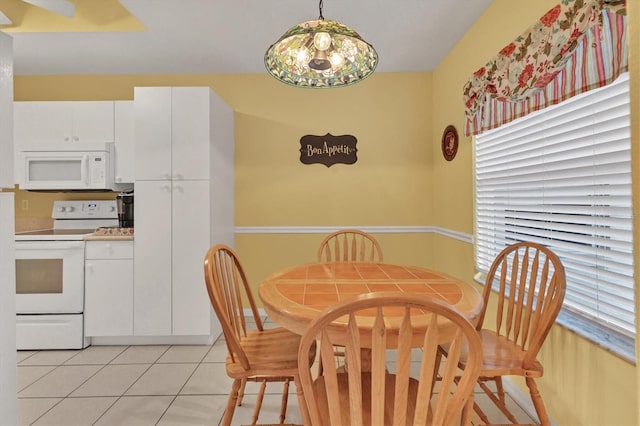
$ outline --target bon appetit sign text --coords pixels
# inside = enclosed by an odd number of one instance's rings
[[[335,136],[328,133],[324,136],[308,135],[303,136],[300,140],[300,161],[305,164],[312,164],[316,163],[323,164],[328,167],[337,163],[350,164],[354,164],[357,160],[357,148],[356,150],[357,139],[351,135],[345,135]]]

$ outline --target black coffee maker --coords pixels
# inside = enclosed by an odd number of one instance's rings
[[[118,211],[119,227],[124,228],[130,228],[134,227],[134,196],[133,191],[129,193],[119,193],[117,197],[117,205]]]

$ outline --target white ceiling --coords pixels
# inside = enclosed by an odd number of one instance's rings
[[[263,57],[265,50],[288,29],[298,23],[319,18],[318,2],[309,0],[119,0],[146,28],[147,32],[93,33],[12,33],[14,40],[14,74],[19,75],[50,74],[142,74],[189,73],[264,73]],[[326,0],[323,7],[324,19],[338,21],[351,27],[376,48],[379,55],[378,72],[416,72],[433,70],[490,4],[492,0]]]

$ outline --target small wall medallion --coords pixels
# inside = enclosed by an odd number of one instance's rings
[[[452,125],[448,125],[445,129],[442,136],[441,146],[443,155],[446,160],[450,161],[454,159],[457,153],[458,147],[458,134],[456,128]]]
[[[354,164],[357,160],[357,148],[356,150],[357,139],[351,135],[346,135],[334,136],[329,133],[323,136],[307,135],[303,136],[300,140],[300,161],[304,164],[311,164],[318,163],[323,164],[328,167],[337,163],[350,164]]]

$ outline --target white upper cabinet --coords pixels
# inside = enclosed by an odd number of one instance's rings
[[[210,149],[213,132],[211,126],[212,119],[211,98],[211,91],[200,87],[172,88],[172,178],[176,180],[188,179],[193,180],[210,179]]]
[[[116,157],[115,168],[115,183],[134,183],[134,101],[115,101],[114,109],[115,121],[115,153]]]
[[[51,143],[73,143],[114,142],[114,101],[109,101],[41,101],[36,102],[14,102],[14,138],[16,147],[35,146],[44,146]]]
[[[134,162],[135,176],[136,180],[171,180],[171,88],[144,88],[135,87],[134,92]]]
[[[135,87],[135,172],[136,180],[194,180],[209,179],[210,175],[209,159],[210,155],[211,125],[211,92],[197,87],[182,87],[178,88],[162,87]]]

